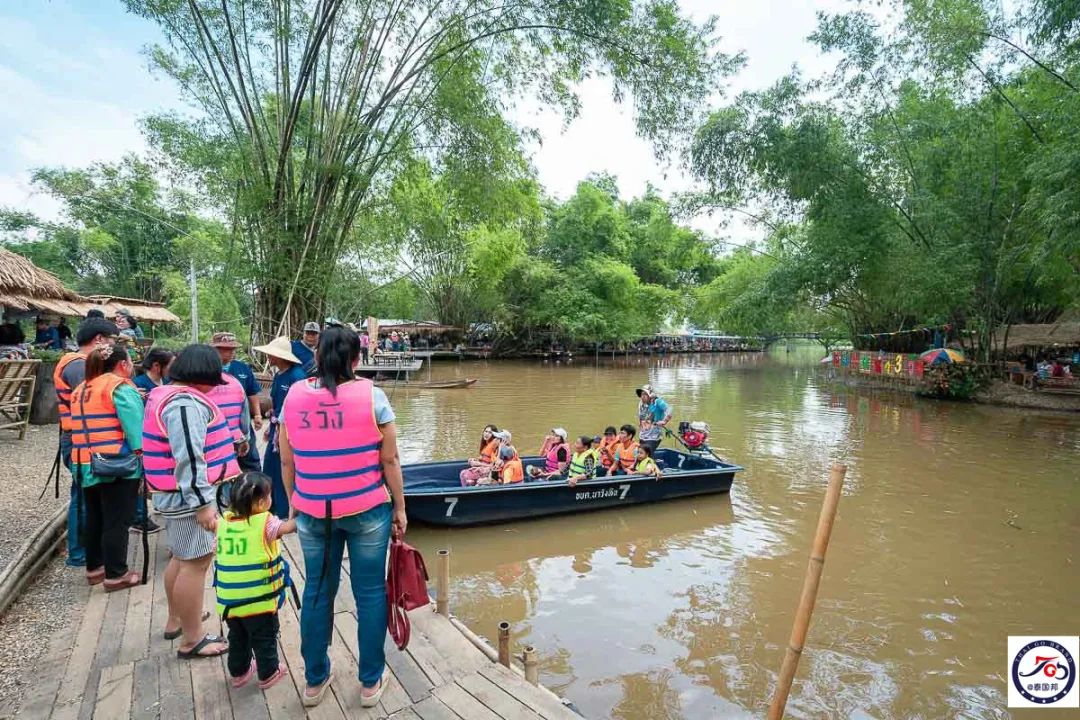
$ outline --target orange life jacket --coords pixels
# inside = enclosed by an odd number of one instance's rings
[[[622,469],[628,473],[633,473],[636,463],[636,451],[639,444],[635,441],[631,440],[627,443],[618,443],[614,449],[618,454],[618,460]]]
[[[484,446],[480,453],[480,460],[485,464],[491,464],[495,462],[498,445],[498,441],[496,439],[492,439]]]
[[[120,454],[130,452],[113,399],[113,393],[121,384],[133,385],[130,381],[112,373],[105,373],[90,381],[81,383],[73,389],[71,399],[72,459],[75,464],[90,464],[91,453]]]
[[[614,452],[619,443],[618,439],[614,438],[609,442],[605,436],[601,440],[599,447],[597,449],[600,455],[601,463],[604,468],[610,468],[614,463]]]
[[[524,478],[523,464],[519,456],[515,456],[512,460],[506,461],[499,472],[500,482],[504,484],[510,484],[522,482]],[[505,477],[509,470],[511,476],[508,481]]]
[[[68,365],[75,360],[85,360],[86,354],[80,351],[63,355],[57,363],[54,370],[53,379],[58,402],[59,418],[61,430],[66,431],[72,431],[71,416],[71,404],[73,388],[64,380],[63,374]]]

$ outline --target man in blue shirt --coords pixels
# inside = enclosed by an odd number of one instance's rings
[[[638,416],[639,420],[639,444],[650,448],[653,453],[661,442],[663,430],[669,422],[672,416],[672,410],[666,401],[662,399],[650,385],[646,384],[635,390],[639,400]]]
[[[248,399],[251,419],[249,431],[249,451],[247,455],[238,457],[238,463],[243,471],[262,471],[256,443],[256,431],[262,429],[263,420],[259,398],[261,387],[251,367],[246,363],[235,359],[235,352],[240,345],[233,333],[220,332],[214,334],[210,343],[217,351],[221,359],[224,372],[230,374],[241,384]]]
[[[37,348],[48,350],[62,350],[63,348],[57,329],[50,326],[47,319],[39,316],[36,323],[36,334],[34,344]]]
[[[300,362],[305,374],[309,376],[315,371],[315,360],[314,356],[321,330],[318,322],[310,321],[304,325],[302,339],[291,341],[291,351]]]

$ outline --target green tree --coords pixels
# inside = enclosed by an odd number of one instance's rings
[[[151,49],[154,65],[179,84],[200,113],[196,118],[156,117],[146,123],[152,140],[182,171],[198,177],[210,200],[236,220],[259,291],[257,313],[267,330],[280,317],[292,322],[320,312],[337,265],[357,236],[356,223],[404,163],[421,154],[438,164],[445,139],[467,140],[477,125],[466,93],[443,91],[465,75],[506,93],[535,92],[546,101],[559,103],[571,117],[578,106],[572,84],[598,72],[612,79],[617,100],[632,94],[638,130],[663,154],[694,124],[703,99],[715,91],[718,78],[736,70],[742,58],[714,53],[713,23],[696,26],[679,14],[674,0],[607,0],[579,3],[527,1],[515,4],[434,0],[398,3],[293,0],[161,2],[157,0],[124,0],[129,10],[160,25],[167,44]]]

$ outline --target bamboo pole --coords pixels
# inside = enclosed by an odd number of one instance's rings
[[[501,621],[498,625],[498,663],[508,668],[511,666],[510,661],[510,626],[508,621]]]
[[[449,548],[445,548],[437,551],[436,603],[436,610],[438,614],[445,616],[449,616],[449,576],[450,554]]]
[[[792,632],[782,665],[776,690],[769,708],[768,720],[781,720],[803,649],[820,582],[825,557],[847,468],[844,464],[836,463],[832,468],[829,483],[819,519],[806,574]]]
[[[523,660],[525,679],[531,684],[535,686],[539,684],[539,669],[535,646],[529,645],[523,649]]]

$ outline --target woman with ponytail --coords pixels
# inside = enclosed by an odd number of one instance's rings
[[[357,609],[361,706],[377,706],[387,683],[384,648],[387,629],[385,572],[391,527],[398,537],[404,534],[407,522],[393,411],[384,393],[369,380],[355,378],[354,371],[362,352],[358,334],[344,327],[330,326],[320,335],[316,358],[316,377],[292,385],[284,404],[279,437],[283,480],[289,496],[304,556],[306,581],[301,616],[301,653],[304,659],[306,686],[302,694],[303,705],[316,706],[324,697],[332,679],[328,649],[344,550],[348,546],[351,583]]]
[[[127,568],[128,528],[138,495],[140,474],[125,478],[96,476],[93,472],[91,455],[125,455],[142,452],[143,401],[130,379],[133,367],[126,349],[120,345],[100,344],[90,351],[85,360],[85,380],[74,388],[71,398],[72,452],[72,471],[83,490],[85,506],[84,539],[86,550],[86,579],[92,585],[103,583],[107,592],[132,587],[140,582],[141,575]]]

